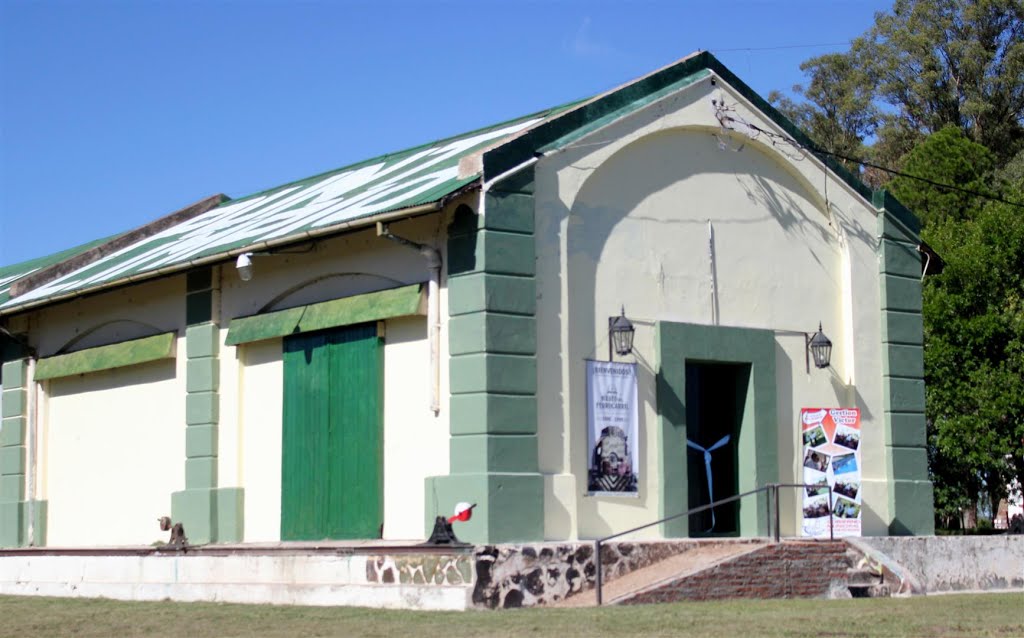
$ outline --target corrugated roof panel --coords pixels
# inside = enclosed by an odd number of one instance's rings
[[[436,201],[473,181],[458,176],[459,160],[521,131],[572,105],[567,105],[467,134],[392,154],[225,203],[207,212],[148,237],[12,299],[0,298],[0,311],[92,289],[128,278],[137,277],[263,242],[295,236],[381,213]]]
[[[87,243],[49,255],[33,259],[8,266],[0,267],[0,306],[9,300],[9,288],[17,281],[39,270],[58,263],[114,239],[118,235],[115,235]]]

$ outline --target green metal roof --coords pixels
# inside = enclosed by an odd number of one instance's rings
[[[372,159],[227,202],[213,209],[126,246],[12,299],[7,292],[13,282],[42,267],[72,256],[61,254],[4,269],[0,314],[7,314],[23,307],[161,273],[184,268],[203,258],[241,251],[250,246],[292,238],[300,241],[308,233],[339,226],[372,215],[433,203],[477,180],[479,175],[459,178],[459,161],[572,107],[574,102],[465,134]]]
[[[46,256],[36,258],[0,268],[0,307],[9,300],[9,289],[16,281],[35,272],[61,262],[102,244],[106,243],[118,236],[115,235],[87,243]]]
[[[220,204],[216,207],[144,237],[95,260],[12,298],[8,294],[12,283],[36,270],[108,241],[103,240],[37,260],[0,269],[0,315],[84,293],[181,270],[273,244],[300,241],[316,234],[335,232],[368,217],[437,202],[482,178],[480,174],[459,177],[459,160],[480,152],[483,177],[490,179],[540,152],[557,148],[714,73],[738,91],[807,149],[815,146],[801,131],[707,52],[699,52],[600,96],[560,106],[482,129],[366,161]],[[887,193],[875,200],[882,209],[915,232],[920,228],[915,217]],[[830,157],[821,155],[820,160],[871,203],[872,191]]]

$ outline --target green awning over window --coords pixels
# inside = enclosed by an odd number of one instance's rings
[[[175,357],[176,332],[162,334],[106,345],[39,359],[35,369],[35,380],[51,379],[139,364],[164,359]]]
[[[272,312],[233,319],[230,323],[226,344],[235,345],[281,337],[294,334],[397,317],[425,314],[425,291],[422,283],[348,297]]]

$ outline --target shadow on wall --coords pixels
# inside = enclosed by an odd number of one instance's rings
[[[56,398],[83,393],[101,392],[121,388],[173,380],[176,376],[176,359],[165,359],[156,361],[124,367],[59,378],[51,380],[48,394],[49,398]]]

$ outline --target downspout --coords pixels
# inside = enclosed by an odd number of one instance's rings
[[[427,304],[428,340],[430,347],[430,408],[436,417],[440,411],[440,301],[439,288],[442,260],[439,251],[429,245],[417,243],[399,236],[392,234],[385,223],[377,222],[377,234],[397,243],[416,250],[425,258],[429,272],[427,295]]]
[[[28,358],[26,375],[28,383],[26,400],[27,460],[26,485],[26,502],[27,532],[26,545],[35,547],[35,495],[37,464],[37,417],[38,413],[37,398],[37,392],[38,384],[35,380],[35,374],[36,358]]]

